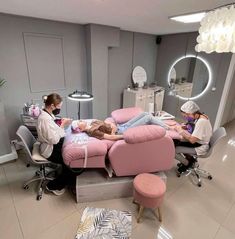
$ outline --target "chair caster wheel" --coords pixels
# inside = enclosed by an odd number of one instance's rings
[[[37,195],[37,199],[38,201],[42,199],[42,195]]]
[[[176,177],[181,177],[181,174],[179,173],[175,174],[178,176]]]
[[[199,188],[200,187],[203,185],[200,183],[197,184]]]
[[[212,180],[212,176],[210,174],[208,177],[209,180]]]
[[[29,186],[28,185],[24,185],[23,188],[24,190],[28,190],[29,188]]]

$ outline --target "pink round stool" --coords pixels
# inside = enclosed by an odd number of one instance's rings
[[[163,200],[164,195],[166,190],[166,186],[164,182],[159,176],[147,173],[143,173],[136,176],[133,182],[134,186],[134,202],[140,205],[138,214],[137,219],[138,224],[139,222],[143,212],[144,208],[148,208],[157,209],[157,212],[156,210],[154,210],[156,217],[158,212],[158,217],[160,222],[162,221],[162,217],[160,209],[160,206]]]

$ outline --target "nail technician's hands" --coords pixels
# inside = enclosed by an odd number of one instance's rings
[[[70,125],[72,121],[72,119],[68,118],[62,118],[61,126],[64,127]]]

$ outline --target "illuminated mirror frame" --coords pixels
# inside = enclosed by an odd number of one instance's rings
[[[183,100],[193,100],[197,99],[206,93],[209,89],[211,85],[212,81],[212,72],[209,64],[206,60],[199,56],[193,55],[185,55],[187,56],[183,56],[177,59],[171,66],[168,73],[168,86],[172,85],[170,83],[171,79],[170,78],[170,73],[173,67],[181,60],[187,58],[196,58],[202,61],[206,66],[208,71],[209,77],[207,85],[203,91],[199,94],[193,97],[188,98],[180,96],[181,95],[176,95],[176,97],[178,97]]]

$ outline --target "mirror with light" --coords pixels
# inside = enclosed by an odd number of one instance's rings
[[[170,68],[168,75],[168,84],[171,90],[175,93],[173,94],[184,100],[190,99],[192,100],[199,97],[203,94],[209,89],[211,81],[211,71],[209,66],[207,62],[202,58],[191,55],[178,58]]]

